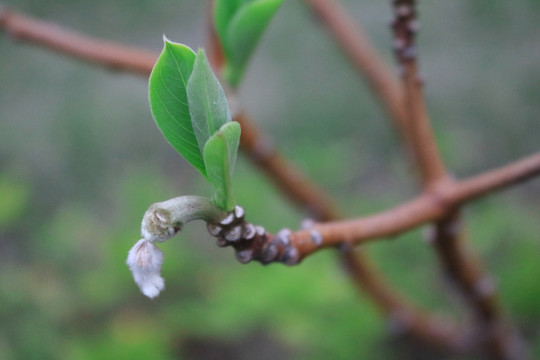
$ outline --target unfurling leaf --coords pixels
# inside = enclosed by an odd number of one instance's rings
[[[224,91],[212,70],[206,57],[204,50],[200,49],[197,54],[194,65],[192,74],[187,84],[187,96],[191,121],[196,139],[201,153],[203,153],[204,147],[209,138],[213,135],[227,122],[232,121]]]
[[[232,211],[236,204],[232,192],[231,180],[236,160],[236,156],[238,148],[240,135],[240,125],[236,122],[228,122],[220,128],[220,130],[211,137],[207,142],[204,148],[204,159],[207,172],[207,178],[214,188],[215,192],[215,202],[217,206],[226,211]]]

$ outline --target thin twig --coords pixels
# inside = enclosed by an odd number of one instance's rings
[[[461,182],[459,186],[456,190],[456,197],[459,202],[469,202],[492,192],[512,186],[540,175],[540,153],[536,153],[497,169],[485,172],[470,178]]]
[[[312,230],[302,230],[291,234],[291,239],[299,248],[303,258],[320,248],[334,246],[344,241],[352,245],[356,245],[382,238],[391,237],[428,223],[433,223],[441,220],[453,213],[454,209],[481,196],[500,190],[540,175],[540,153],[539,153],[497,169],[489,171],[462,181],[449,181],[442,185],[409,201],[390,209],[361,218],[315,224]],[[317,231],[322,240],[318,246],[312,242],[313,230]]]
[[[394,33],[394,50],[401,69],[403,81],[405,111],[414,158],[418,161],[422,179],[425,187],[429,187],[446,178],[446,171],[436,144],[424,101],[422,88],[423,82],[418,73],[417,51],[415,43],[415,35],[418,28],[417,24],[415,4],[415,0],[393,1],[394,18],[392,22],[392,26]]]
[[[0,27],[15,39],[45,47],[103,67],[145,75],[150,73],[157,58],[157,54],[136,48],[96,39],[81,35],[51,23],[34,19],[25,15],[2,8],[0,12]]]

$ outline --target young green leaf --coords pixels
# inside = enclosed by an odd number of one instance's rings
[[[251,0],[216,0],[214,7],[214,23],[218,34],[221,38],[223,43],[224,36],[227,30],[230,20],[234,15],[239,8],[245,3]]]
[[[215,202],[217,206],[226,211],[232,211],[236,204],[232,192],[231,180],[236,160],[236,156],[238,148],[240,135],[240,125],[236,122],[228,122],[219,129],[207,142],[204,148],[204,159],[209,181],[214,188],[215,192]]]
[[[231,120],[226,97],[222,87],[213,72],[206,57],[204,50],[200,49],[197,54],[191,76],[188,81],[187,86],[187,96],[192,125],[201,153],[203,153],[204,147],[209,138],[215,133],[227,122]]]
[[[216,2],[215,15],[215,25],[225,51],[227,62],[224,75],[227,80],[232,86],[236,86],[242,78],[247,63],[264,31],[283,0],[257,0],[253,1],[239,0],[219,0]]]
[[[203,157],[193,130],[188,104],[187,87],[188,80],[192,73],[196,55],[190,48],[184,45],[171,42],[164,38],[164,48],[152,70],[149,82],[149,97],[152,114],[159,128],[168,142],[190,163],[206,177],[206,172]]]

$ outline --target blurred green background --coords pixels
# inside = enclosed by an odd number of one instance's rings
[[[17,43],[0,33],[0,358],[7,359],[419,359],[430,355],[415,353],[388,334],[391,328],[368,300],[354,289],[330,250],[309,258],[299,267],[239,265],[230,250],[217,248],[201,223],[191,223],[181,235],[162,245],[166,258],[163,272],[168,289],[154,302],[140,294],[124,262],[129,248],[139,237],[140,219],[150,203],[185,194],[211,194],[198,175],[163,139],[149,113],[146,79],[105,70],[32,46]],[[241,103],[288,157],[323,187],[353,216],[384,209],[413,196],[419,190],[398,138],[378,103],[330,38],[299,1],[286,1],[273,21],[251,63],[240,93]],[[419,42],[428,104],[444,160],[457,177],[469,176],[539,150],[540,140],[540,2],[536,0],[459,0],[455,1],[424,1],[420,6],[422,28]],[[479,201],[465,210],[471,243],[497,281],[506,315],[512,319],[540,359],[540,183],[538,179]],[[162,34],[196,48],[204,45],[206,1],[153,1],[7,0],[6,5],[90,35],[160,51]],[[393,283],[421,306],[462,317],[463,309],[442,279],[431,250],[418,229],[390,242],[375,243],[358,250],[370,252]],[[237,198],[247,211],[248,219],[273,231],[283,227],[297,228],[306,214],[292,206],[242,157],[234,179]],[[350,14],[361,22],[390,64],[389,1],[347,1]]]

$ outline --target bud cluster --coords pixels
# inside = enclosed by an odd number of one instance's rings
[[[238,261],[245,264],[253,260],[257,260],[264,264],[279,261],[287,265],[294,265],[298,263],[299,259],[299,254],[297,249],[293,246],[289,240],[290,230],[286,229],[282,230],[275,236],[270,234],[261,226],[256,226],[245,221],[245,211],[241,206],[236,206],[234,210],[217,223],[208,223],[207,227],[210,234],[217,238],[217,245],[221,247],[232,246],[236,251],[236,256]]]
[[[392,0],[394,10],[392,19],[390,25],[394,33],[394,51],[399,62],[403,63],[416,60],[417,52],[414,42],[415,36],[419,29],[418,23],[416,19],[417,15],[415,7],[416,0]]]

